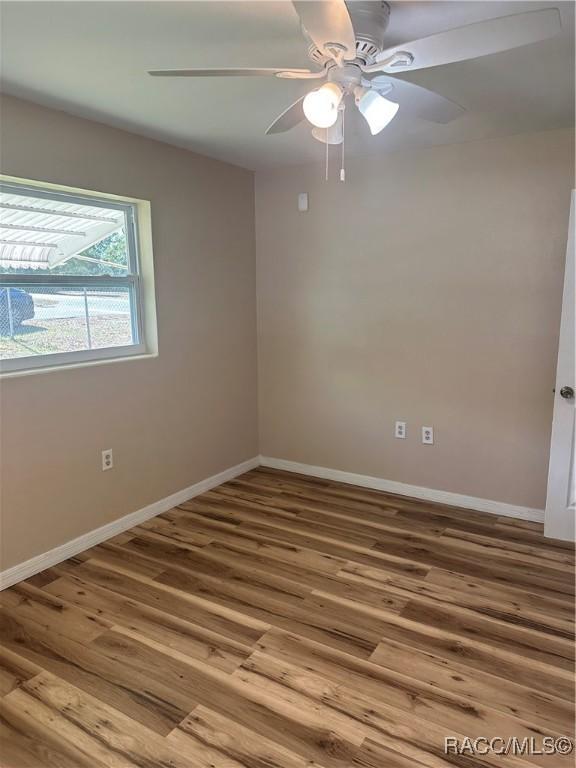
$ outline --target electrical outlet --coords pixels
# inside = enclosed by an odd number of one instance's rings
[[[406,439],[406,422],[400,421],[395,421],[395,438]]]
[[[434,444],[434,432],[433,427],[429,427],[423,426],[422,429],[422,443],[425,444],[430,445]]]
[[[113,464],[113,449],[107,449],[102,451],[102,471],[106,471],[112,469],[114,465]]]

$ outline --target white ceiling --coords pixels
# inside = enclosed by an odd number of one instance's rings
[[[265,127],[290,103],[310,88],[310,84],[272,78],[178,79],[150,78],[146,69],[224,66],[307,67],[306,46],[290,1],[126,2],[2,2],[2,73],[5,92],[163,140],[250,168],[322,159],[324,147],[312,138],[305,124],[284,135],[264,136]],[[393,3],[386,42],[391,45],[483,19],[546,7],[557,7],[561,10],[563,30],[556,38],[500,54],[413,73],[402,77],[436,91],[466,107],[468,113],[450,124],[440,125],[400,115],[378,137],[371,137],[361,118],[356,116],[347,123],[347,152],[373,154],[418,146],[457,142],[574,125],[574,2],[446,2],[402,0]]]

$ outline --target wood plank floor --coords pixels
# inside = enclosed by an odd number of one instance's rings
[[[2,768],[393,768],[460,766],[569,766],[574,756],[444,755],[444,736],[510,738],[572,735],[574,716],[574,548],[543,537],[541,525],[437,505],[260,467],[0,594],[1,647],[0,658],[0,751]]]

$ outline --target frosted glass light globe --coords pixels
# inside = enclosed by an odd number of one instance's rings
[[[367,122],[372,135],[378,134],[395,116],[399,108],[398,104],[387,99],[382,96],[374,90],[367,90],[357,102],[359,110]]]
[[[303,110],[306,117],[314,126],[321,128],[328,128],[335,124],[338,117],[338,107],[342,98],[342,91],[335,83],[327,83],[319,89],[311,92],[304,98],[303,105]]]

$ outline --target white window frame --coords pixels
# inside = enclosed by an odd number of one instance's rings
[[[132,337],[136,339],[135,343],[123,346],[34,355],[24,357],[0,360],[0,377],[5,377],[56,370],[66,367],[74,367],[158,356],[152,248],[149,201],[122,197],[0,175],[0,187],[10,193],[124,211],[129,274],[121,276],[73,276],[44,274],[40,271],[39,275],[0,274],[0,288],[34,286],[67,285],[73,287],[128,287],[131,309]]]

